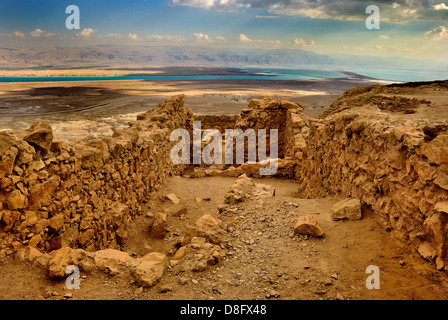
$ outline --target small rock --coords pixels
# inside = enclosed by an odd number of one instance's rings
[[[342,220],[346,219],[351,220],[357,220],[361,219],[362,215],[361,210],[361,201],[358,199],[346,199],[341,201],[340,201],[335,204],[332,210],[332,218],[335,220]]]
[[[65,293],[63,297],[66,299],[69,299],[73,297],[73,293],[69,292]]]
[[[338,280],[338,274],[334,273],[335,274],[331,274],[330,277],[336,280]]]
[[[280,297],[280,293],[274,290],[270,290],[269,293],[266,294],[266,298],[276,298]]]
[[[317,224],[317,222],[313,216],[309,215],[302,215],[304,216],[300,216],[294,228],[294,233],[297,234],[301,234],[320,237],[323,236],[324,232],[321,227]]]
[[[165,293],[169,291],[172,291],[172,287],[168,285],[161,285],[159,289],[160,294],[161,293]]]
[[[139,295],[143,293],[143,287],[137,287],[139,288],[135,289],[134,294],[135,295]]]
[[[344,300],[345,299],[342,294],[338,293],[336,295],[336,300]]]
[[[418,253],[425,259],[429,261],[433,261],[436,256],[436,252],[433,248],[429,243],[425,241],[418,247]]]
[[[178,283],[181,285],[185,285],[188,281],[188,279],[183,277],[181,277],[178,279]]]
[[[436,269],[439,271],[444,270],[444,263],[443,259],[439,256],[438,256],[435,261],[436,265]]]
[[[173,193],[169,194],[165,197],[168,199],[174,204],[176,204],[176,205],[180,203],[180,202],[177,196]]]

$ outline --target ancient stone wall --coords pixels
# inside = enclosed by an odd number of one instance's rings
[[[139,117],[125,130],[116,131],[112,137],[84,141],[74,144],[54,142],[51,127],[41,122],[22,132],[0,132],[0,252],[15,251],[26,244],[42,251],[48,251],[67,246],[84,248],[90,251],[107,248],[119,248],[127,234],[127,227],[133,217],[141,212],[144,205],[170,174],[181,172],[184,166],[175,166],[171,163],[169,155],[173,144],[169,142],[170,133],[176,128],[190,126],[192,119],[192,110],[183,108],[184,96],[175,96]]]
[[[295,152],[298,163],[296,167],[296,178],[299,183],[299,195],[310,198],[336,196],[360,198],[363,204],[371,207],[375,213],[380,215],[385,228],[392,231],[398,238],[408,241],[425,251],[429,260],[436,259],[439,267],[446,258],[448,227],[448,123],[442,121],[438,123],[426,120],[413,121],[376,110],[354,108],[333,114],[320,120],[310,118],[303,127],[308,135],[302,135],[299,129],[295,134],[296,147],[301,150]]]

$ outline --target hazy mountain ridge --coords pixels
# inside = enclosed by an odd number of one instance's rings
[[[0,68],[18,68],[52,66],[77,66],[100,65],[109,66],[138,64],[152,66],[187,65],[263,65],[269,66],[276,65],[292,66],[297,65],[332,65],[335,61],[327,56],[304,50],[288,50],[230,49],[198,47],[144,47],[95,46],[91,47],[26,47],[18,48],[0,47]]]

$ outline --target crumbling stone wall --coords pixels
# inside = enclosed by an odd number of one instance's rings
[[[168,142],[171,132],[176,128],[189,126],[192,120],[192,111],[183,107],[184,95],[173,97],[157,107],[138,117],[137,121],[132,122],[129,128],[115,132],[112,137],[84,141],[74,144],[54,142],[51,127],[43,123],[38,123],[23,132],[4,132],[0,134],[0,252],[15,251],[26,244],[42,251],[48,251],[67,246],[84,248],[91,251],[107,248],[119,248],[127,234],[127,227],[133,217],[141,212],[143,204],[147,202],[169,175],[183,171],[183,166],[174,166],[171,162],[169,156],[173,143]]]
[[[448,124],[443,121],[437,122],[426,120],[414,121],[377,110],[355,108],[336,113],[322,119],[310,119],[304,126],[308,135],[300,137],[300,129],[295,135],[297,144],[296,158],[300,159],[296,168],[296,178],[299,183],[299,195],[310,198],[336,196],[360,198],[363,204],[370,206],[382,219],[385,228],[392,231],[398,238],[409,241],[419,248],[419,252],[429,260],[436,259],[438,267],[442,267],[447,255],[448,215]]]

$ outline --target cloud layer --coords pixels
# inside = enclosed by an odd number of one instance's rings
[[[419,20],[431,20],[435,21],[448,19],[448,6],[439,0],[377,0],[372,3],[371,1],[359,0],[350,1],[342,0],[172,0],[173,5],[197,7],[207,9],[213,8],[219,10],[235,10],[241,8],[266,9],[272,14],[305,16],[306,17],[322,19],[349,20],[362,20],[366,19],[366,15],[365,10],[368,5],[375,4],[380,8],[381,14],[381,19],[385,21],[398,23]]]

